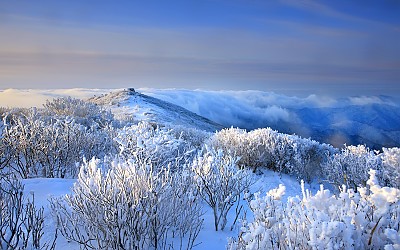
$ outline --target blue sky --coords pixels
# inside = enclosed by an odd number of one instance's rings
[[[400,95],[400,2],[395,0],[369,1],[317,1],[285,0],[275,1],[241,0],[219,1],[215,0],[183,1],[106,1],[100,0],[72,1],[12,1],[0,0],[0,89],[11,88],[118,88],[130,86],[136,87],[241,90],[252,89],[294,95],[320,94],[329,95]]]

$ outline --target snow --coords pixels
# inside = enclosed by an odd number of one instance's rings
[[[109,107],[118,119],[132,119],[136,121],[144,121],[198,128],[203,130],[216,131],[220,126],[181,107],[151,97],[127,90],[121,90],[112,94],[92,98],[92,100]],[[254,183],[246,197],[250,199],[257,197],[262,197],[267,194],[277,200],[282,199],[284,203],[289,197],[302,197],[309,205],[321,210],[330,209],[326,204],[333,200],[331,192],[317,183],[307,184],[290,176],[259,168],[252,176]],[[49,198],[63,196],[70,193],[76,179],[55,179],[36,178],[34,179],[23,180],[26,195],[34,194],[36,207],[44,206],[45,212],[44,241],[51,242],[56,231],[56,225],[49,207]],[[196,241],[198,245],[194,249],[225,249],[228,242],[228,238],[238,236],[241,226],[240,221],[230,230],[235,217],[234,206],[229,213],[227,227],[222,231],[215,231],[213,213],[207,205],[203,202],[204,218],[203,227]],[[400,194],[398,189],[378,186],[373,170],[371,178],[367,183],[371,186],[371,201],[379,210],[376,215],[385,214],[391,204],[399,200]],[[311,243],[319,244],[323,237],[318,230],[333,235],[338,228],[344,226],[334,221],[323,221],[323,228],[313,228],[312,236],[316,237]],[[80,249],[76,243],[69,242],[59,233],[57,241],[56,249]],[[241,203],[244,207],[242,214],[247,213],[246,221],[251,222],[253,218],[247,203],[244,199]],[[399,235],[389,228],[386,233],[393,242],[398,242]],[[348,151],[354,153],[366,151],[363,146],[355,147],[349,146]],[[398,165],[398,160],[390,158],[390,154],[384,160],[387,164]],[[374,101],[374,104],[381,104],[374,99],[364,99],[366,106],[371,105],[370,101]],[[143,138],[137,137],[137,144],[139,148],[143,146]],[[278,112],[292,112],[293,109],[278,109],[271,110]],[[263,227],[257,227],[253,233],[262,234]],[[358,107],[349,111],[354,118]],[[247,92],[246,97],[253,96],[258,93]],[[353,217],[361,225],[362,217]],[[345,200],[344,196],[351,196],[347,193],[341,193],[341,198]],[[217,105],[214,99],[214,105],[226,109],[225,105]],[[365,195],[366,191],[360,188],[360,194]],[[310,102],[315,100],[304,99],[302,105],[307,101]],[[227,203],[231,198],[225,196]],[[235,104],[232,100],[225,103]],[[217,111],[211,107],[210,112]],[[356,99],[360,106],[361,100]],[[226,116],[216,114],[226,119]],[[199,103],[192,103],[200,107]],[[341,113],[342,108],[336,111]],[[275,218],[269,217],[272,222]],[[329,107],[335,104],[329,103]],[[244,107],[241,103],[238,107]],[[254,112],[250,112],[254,118]],[[277,97],[273,95],[268,98]],[[312,196],[310,192],[317,195]],[[272,114],[268,114],[270,118]]]
[[[177,126],[182,126],[199,129],[211,132],[214,132],[223,128],[223,126],[196,114],[180,106],[146,95],[128,90],[118,90],[107,94],[91,98],[90,101],[104,105],[108,108],[110,108],[116,119],[124,120],[143,121],[160,124]]]
[[[44,178],[36,178],[23,180],[25,194],[29,194],[33,193],[35,197],[35,203],[38,207],[43,206],[45,210],[45,233],[43,239],[46,241],[53,241],[56,225],[52,217],[49,206],[49,198],[63,196],[70,193],[76,179]],[[227,228],[223,231],[214,231],[213,216],[211,209],[204,204],[204,222],[203,227],[196,241],[198,245],[193,249],[203,249],[210,250],[225,249],[228,242],[229,237],[237,236],[240,228],[240,223],[237,223],[232,231],[229,230],[234,219],[234,208],[229,214]],[[301,195],[301,187],[299,182],[292,177],[284,174],[279,174],[269,170],[263,170],[262,173],[254,174],[253,177],[255,182],[252,186],[251,193],[260,192],[261,195],[265,195],[268,191],[281,185],[286,187],[284,199],[291,196]],[[56,249],[65,250],[63,249],[73,250],[80,248],[75,242],[67,242],[60,233],[56,242]],[[307,188],[311,188],[317,190],[318,184],[306,184]],[[244,201],[241,203],[245,205],[245,210],[250,210]],[[249,216],[250,212],[248,212],[247,220],[252,220]]]
[[[53,242],[55,234],[56,228],[56,224],[50,211],[49,204],[49,197],[59,197],[68,194],[74,183],[75,183],[76,179],[47,178],[36,178],[32,179],[25,179],[21,181],[24,185],[24,193],[27,195],[34,194],[35,202],[36,207],[44,207],[44,219],[45,223],[44,228],[43,242]],[[79,249],[79,247],[75,242],[68,243],[62,235],[58,234],[56,245],[56,249]]]

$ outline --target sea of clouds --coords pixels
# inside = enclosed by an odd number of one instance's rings
[[[400,115],[399,102],[394,98],[386,96],[367,96],[335,97],[319,95],[311,95],[304,97],[290,96],[271,92],[253,91],[216,91],[169,89],[140,89],[139,91],[147,95],[176,104],[227,127],[239,127],[249,130],[266,127],[270,127],[284,133],[295,134],[332,144],[338,147],[348,144],[365,144],[376,149],[385,146],[400,146]]]
[[[330,96],[314,95],[303,97],[290,96],[271,92],[255,91],[217,91],[174,89],[161,89],[139,88],[138,92],[178,105],[220,124],[226,127],[237,127],[249,130],[258,128],[269,127],[285,133],[293,133],[339,146],[345,144],[366,144],[372,147],[389,146],[400,146],[400,112],[398,100],[385,96],[359,96],[335,98]],[[84,99],[117,90],[113,89],[92,89],[76,88],[74,89],[49,89],[45,90],[33,89],[26,90],[8,89],[0,91],[0,106],[9,107],[30,107],[35,106],[40,107],[48,99],[64,96],[71,96]]]

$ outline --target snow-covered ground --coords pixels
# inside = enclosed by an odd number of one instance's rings
[[[44,207],[44,220],[45,218],[44,229],[43,242],[53,242],[55,236],[56,230],[56,223],[53,219],[49,205],[49,199],[52,197],[58,197],[63,196],[69,193],[71,188],[76,180],[74,179],[46,178],[36,178],[32,179],[27,179],[23,180],[24,187],[24,191],[25,195],[34,194],[35,204],[38,207]],[[56,241],[56,249],[79,249],[79,246],[75,242],[68,243],[62,235],[58,235]]]
[[[115,118],[121,120],[133,119],[136,121],[143,121],[160,124],[168,124],[174,126],[181,126],[198,129],[211,132],[214,132],[223,128],[223,126],[203,117],[180,106],[149,96],[142,94],[133,90],[119,90],[107,94],[90,98],[89,100],[98,104],[103,105],[111,110]]]
[[[56,224],[51,214],[49,206],[49,198],[62,196],[71,193],[71,189],[76,179],[62,179],[56,178],[52,179],[40,178],[22,180],[25,187],[25,194],[33,193],[35,197],[35,202],[38,207],[43,206],[45,209],[45,225],[44,229],[45,233],[43,237],[44,241],[53,241],[55,232]],[[230,211],[227,227],[224,231],[214,231],[213,217],[211,209],[204,204],[204,222],[203,227],[197,239],[198,246],[193,249],[201,249],[214,250],[225,249],[228,237],[232,237],[237,236],[240,224],[238,222],[233,231],[229,231],[234,219],[234,208]],[[252,193],[257,192],[264,194],[271,189],[278,187],[282,183],[286,188],[285,198],[298,195],[301,196],[301,191],[300,184],[296,179],[284,174],[280,175],[275,172],[267,170],[263,170],[263,174],[253,174],[254,182],[251,189]],[[56,249],[65,250],[79,249],[79,246],[73,242],[67,242],[60,233],[56,242]],[[313,190],[313,194],[318,188],[318,184],[306,185],[306,188]],[[242,201],[245,206],[244,211],[248,209],[246,202]],[[248,215],[247,220],[252,220]]]
[[[118,119],[131,118],[137,122],[142,120],[159,124],[168,124],[174,126],[182,126],[196,128],[202,130],[214,131],[221,126],[207,119],[185,109],[191,104],[200,103],[195,100],[191,103],[186,99],[187,104],[184,108],[149,96],[136,93],[130,93],[125,90],[121,90],[108,95],[104,95],[107,91],[98,90],[96,93],[101,96],[96,97],[91,100],[108,106]],[[24,180],[25,195],[34,194],[36,205],[45,209],[44,241],[52,242],[56,231],[56,224],[52,217],[49,205],[49,198],[63,196],[69,193],[76,179],[54,179],[37,178]],[[228,222],[224,231],[215,232],[212,210],[203,202],[204,218],[203,227],[196,241],[197,245],[195,249],[225,249],[229,237],[234,237],[238,235],[240,223],[236,224],[232,231],[230,229],[235,217],[234,207],[228,215]],[[261,173],[253,174],[254,183],[251,189],[251,193],[259,192],[263,195],[270,190],[283,184],[286,188],[285,200],[290,196],[301,196],[302,194],[299,180],[290,176],[263,169]],[[228,119],[224,112],[231,112],[232,106],[227,107],[217,103],[218,96],[213,101],[215,107],[207,106],[218,116]],[[58,234],[56,249],[80,249],[76,243],[68,242],[62,235]],[[355,105],[369,105],[378,111],[372,114],[377,114],[383,110],[375,107],[381,99],[355,99]],[[315,110],[311,113],[303,112],[309,123],[322,118]],[[289,108],[266,108],[267,115],[271,115],[275,112],[283,115]],[[355,117],[366,120],[371,118],[357,114],[356,109],[347,109],[348,113]],[[320,188],[318,183],[306,184],[306,188],[315,193]],[[252,220],[246,201],[241,201],[244,206],[243,213],[247,211],[248,222]],[[243,109],[247,106],[237,105],[238,114],[247,114]],[[395,113],[392,118],[393,125],[399,118]],[[225,95],[227,104],[234,105],[235,101],[229,100]],[[253,111],[252,118],[258,118],[259,113]],[[49,91],[48,96],[57,97],[56,93]],[[319,125],[323,127],[327,121],[321,119]],[[348,120],[342,118],[341,122],[345,124]],[[397,106],[387,104],[391,109]],[[372,120],[379,122],[378,116]],[[218,109],[225,111],[218,114]],[[279,121],[283,116],[276,116]],[[396,133],[400,131],[397,126]],[[250,149],[245,152],[252,152]],[[208,96],[203,93],[203,97]]]

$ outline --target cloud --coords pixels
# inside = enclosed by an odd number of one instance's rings
[[[285,5],[310,12],[316,14],[323,16],[327,16],[332,18],[345,20],[347,21],[351,21],[358,20],[358,19],[352,16],[343,13],[336,10],[328,5],[315,1],[311,0],[281,0],[280,2],[284,4]]]
[[[0,91],[0,106],[5,107],[22,107],[27,108],[37,106],[35,107],[40,106],[46,102],[46,98],[47,99],[51,98],[41,93],[33,93],[28,90],[24,90],[6,89],[8,90]]]
[[[363,106],[361,105],[378,104],[382,104],[383,102],[379,97],[375,96],[362,96],[358,97],[349,97],[350,102],[354,105],[358,105]]]
[[[93,96],[102,94],[110,92],[110,90],[102,89],[89,89],[77,88],[75,89],[46,89],[48,90],[40,89],[12,89],[0,90],[0,107],[21,107],[25,108],[36,107],[41,107],[48,100],[55,98],[67,96],[71,96],[75,98],[85,99]]]
[[[273,105],[268,107],[264,110],[263,115],[266,119],[267,117],[269,121],[275,123],[281,121],[289,121],[290,116],[290,112],[287,109]]]
[[[291,124],[293,131],[307,131],[307,129],[301,129],[301,126],[309,126],[301,120],[308,118],[298,116],[302,109],[314,109],[329,110],[323,112],[328,112],[337,108],[342,108],[351,105],[364,105],[374,103],[381,104],[394,105],[394,99],[383,100],[375,96],[366,96],[343,98],[336,98],[332,96],[314,94],[303,97],[290,96],[271,92],[255,91],[216,91],[194,90],[172,89],[158,89],[140,88],[137,90],[151,96],[173,103],[228,127],[232,126],[253,129],[259,127],[272,126],[279,126],[283,123]],[[339,122],[343,123],[346,119],[337,119],[334,117],[329,125],[337,126]]]
[[[398,146],[400,142],[397,138],[400,134],[397,102],[396,98],[371,96],[349,97],[335,97],[323,95],[310,95],[302,97],[284,95],[271,92],[255,91],[216,91],[169,89],[138,89],[139,92],[179,105],[189,110],[219,123],[227,127],[238,127],[248,129],[253,129],[263,127],[270,127],[284,133],[294,133],[307,138],[309,137],[322,142],[331,143],[337,147],[341,147],[344,143],[348,145],[357,144],[366,144],[371,147],[378,148],[382,146]],[[363,106],[371,103],[380,104],[379,109],[371,109]],[[370,117],[380,117],[371,121]],[[371,130],[371,137],[367,134]]]
[[[309,102],[310,104],[313,103],[318,107],[332,107],[336,105],[337,104],[337,100],[335,98],[328,96],[324,95],[320,95],[312,94],[305,98],[305,101]]]
[[[330,5],[321,3],[320,1],[310,0],[281,0],[280,2],[286,5],[311,12],[319,15],[326,16],[340,20],[346,21],[347,22],[351,22],[366,23],[370,25],[373,24],[379,24],[379,22],[374,21],[354,15],[347,14],[346,12],[338,10],[339,9],[332,7],[336,4]],[[362,4],[368,4],[367,2]]]
[[[189,110],[221,124],[227,127],[234,126],[249,129],[274,125],[278,126],[282,123],[287,123],[300,122],[293,109],[300,109],[304,107],[314,107],[323,105],[334,104],[332,100],[325,98],[319,99],[317,96],[304,98],[292,97],[271,92],[253,91],[216,91],[169,89],[149,89],[144,88],[137,90],[143,93],[181,106]]]

